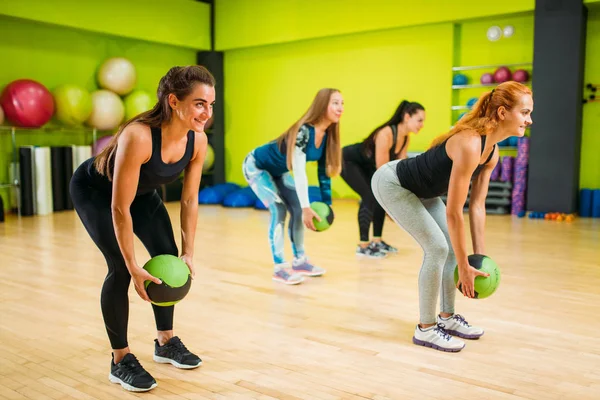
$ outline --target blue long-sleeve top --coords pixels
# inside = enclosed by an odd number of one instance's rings
[[[292,168],[294,172],[294,179],[296,188],[302,209],[310,206],[308,191],[308,179],[306,173],[306,162],[318,161],[318,178],[322,201],[331,206],[331,179],[327,176],[326,169],[326,155],[327,133],[325,135],[319,148],[315,145],[315,128],[307,123],[301,126],[297,135],[294,153],[292,161]],[[277,144],[276,139],[254,150],[254,155],[257,167],[265,170],[275,177],[278,177],[289,171],[287,167],[286,157],[287,147],[285,140],[281,145],[281,149]]]

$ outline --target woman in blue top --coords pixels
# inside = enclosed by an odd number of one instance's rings
[[[287,284],[297,284],[303,281],[303,276],[320,276],[326,273],[324,269],[309,263],[304,250],[304,226],[315,231],[313,219],[321,220],[310,207],[306,169],[306,161],[318,161],[318,178],[323,202],[331,206],[331,186],[330,177],[337,175],[341,169],[341,152],[339,134],[339,121],[343,111],[343,98],[338,90],[325,88],[319,91],[307,112],[283,134],[279,138],[251,151],[243,162],[243,172],[248,183],[259,198],[268,208],[271,214],[269,233],[269,240],[274,262],[273,280]],[[283,245],[286,210],[290,212],[289,234],[292,244],[294,259],[291,265],[285,262]],[[294,172],[293,178],[290,171]]]

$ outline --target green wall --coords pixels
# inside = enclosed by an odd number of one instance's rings
[[[459,21],[476,18],[506,15],[534,10],[535,0],[505,0],[493,2],[474,0],[450,1],[446,0],[300,0],[216,0],[215,17],[215,47],[219,50],[225,50],[346,34],[410,26]]]
[[[226,166],[227,180],[245,184],[240,167],[248,151],[280,135],[305,112],[317,91],[323,87],[334,87],[341,90],[345,100],[345,112],[341,122],[342,144],[349,144],[361,140],[374,128],[389,118],[402,99],[408,99],[422,103],[428,112],[425,127],[413,141],[413,148],[424,148],[433,137],[448,128],[451,93],[450,89],[452,58],[452,24],[446,23],[417,27],[413,27],[333,37],[229,51],[225,53],[226,145]],[[334,197],[355,196],[339,177],[333,181]],[[309,181],[316,184],[316,165],[309,168]]]
[[[454,66],[476,66],[533,63],[534,16],[532,11],[514,16],[487,18],[464,22],[456,25],[455,37],[456,41],[455,45]],[[481,88],[453,89],[453,105],[466,105],[469,98],[478,97],[493,88],[484,87]],[[503,37],[496,41],[489,41],[486,35],[488,28],[493,25],[503,28],[508,25],[514,26],[514,34],[509,38]],[[485,72],[493,73],[496,67],[482,69],[459,71],[454,72],[466,75],[469,79],[469,84],[479,84],[481,76]],[[460,114],[468,110],[456,110],[452,112],[451,124],[455,124]],[[513,72],[517,69],[526,69],[532,77],[532,65],[509,67]],[[501,155],[516,155],[516,149],[505,149],[501,151]]]
[[[58,85],[64,83],[73,83],[81,85],[91,91],[96,89],[95,73],[102,61],[110,56],[124,56],[131,60],[136,67],[138,78],[137,87],[155,94],[159,79],[171,66],[196,64],[196,51],[192,49],[123,38],[52,25],[39,23],[0,15],[0,53],[0,90],[11,81],[21,78],[31,78],[39,81],[51,90]],[[87,144],[91,143],[91,133],[85,134],[80,132],[42,133],[31,131],[18,131],[17,145],[33,144],[42,145]],[[0,130],[0,183],[7,183],[9,164],[12,154],[9,131]],[[6,208],[8,208],[9,189],[0,189]]]
[[[29,0],[0,0],[0,14],[28,20],[84,30],[104,34],[196,49],[210,49],[210,8],[208,4],[190,0]]]
[[[580,173],[580,188],[600,188],[600,157],[599,153],[600,143],[600,102],[594,102],[583,105],[582,139]],[[597,49],[600,49],[600,7],[590,7],[588,18],[586,46],[586,59],[584,79],[584,83],[593,83],[600,86],[600,54]],[[588,95],[592,92],[585,90],[583,94]],[[596,93],[596,97],[600,97],[600,93]]]

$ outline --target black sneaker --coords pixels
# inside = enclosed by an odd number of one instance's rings
[[[153,377],[143,368],[137,359],[132,353],[127,353],[120,362],[115,365],[114,362],[114,355],[111,361],[111,371],[109,375],[110,382],[115,383],[119,383],[126,390],[134,392],[143,392],[148,391],[156,387],[157,383]]]
[[[196,355],[190,352],[177,336],[174,336],[162,346],[160,346],[158,340],[155,338],[155,351],[153,359],[159,363],[170,363],[178,368],[185,369],[191,369],[199,367],[202,363],[202,360]]]

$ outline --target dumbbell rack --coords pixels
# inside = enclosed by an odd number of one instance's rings
[[[510,214],[511,210],[512,196],[512,188],[513,186],[511,182],[491,181],[490,180],[488,192],[485,203],[487,214],[495,214],[499,215]],[[469,193],[465,202],[464,211],[468,211],[469,202],[470,200],[471,188],[469,188]],[[441,196],[444,203],[447,203],[447,195]]]

